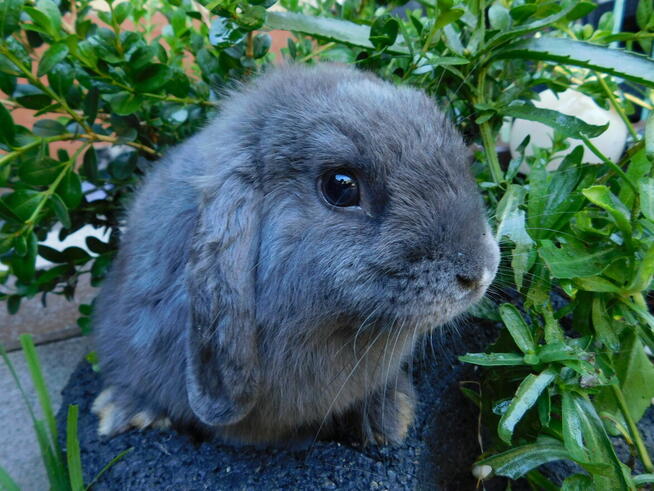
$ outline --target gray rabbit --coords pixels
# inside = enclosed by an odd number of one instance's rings
[[[105,388],[94,404],[101,435],[113,435],[130,427],[172,426],[204,436],[239,443],[277,443],[295,441],[345,427],[357,432],[364,442],[401,443],[413,419],[415,396],[405,365],[418,339],[462,312],[483,296],[497,269],[499,253],[487,223],[482,201],[469,170],[469,154],[459,134],[425,94],[412,88],[394,86],[371,75],[340,65],[275,68],[224,99],[219,117],[156,164],[132,202],[120,250],[96,302],[94,325]]]

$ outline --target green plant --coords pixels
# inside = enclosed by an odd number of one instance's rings
[[[44,419],[38,418],[30,401],[4,348],[0,345],[0,355],[3,359],[22,396],[30,415],[50,485],[50,489],[54,491],[78,491],[91,488],[104,472],[130,452],[131,448],[120,453],[105,466],[87,486],[84,485],[82,464],[80,456],[80,447],[77,434],[78,406],[72,405],[68,406],[66,433],[66,447],[65,452],[60,446],[57,427],[54,413],[40,363],[31,335],[22,335],[20,339],[24,355],[39,402]],[[0,487],[9,491],[19,490],[18,486],[4,469],[0,468]]]
[[[143,171],[143,164],[195,130],[220,101],[211,88],[250,74],[271,60],[269,37],[258,29],[281,29],[294,32],[283,54],[296,62],[336,61],[356,64],[398,84],[417,85],[436,98],[471,142],[481,143],[473,166],[493,216],[496,232],[508,255],[501,266],[505,289],[517,292],[512,300],[485,314],[502,321],[507,329],[487,353],[465,355],[463,361],[485,366],[480,393],[465,392],[479,404],[484,424],[497,427],[497,438],[490,442],[478,464],[510,478],[526,477],[536,486],[553,487],[536,467],[555,459],[573,459],[588,473],[568,477],[563,487],[592,486],[597,489],[632,489],[651,481],[654,468],[636,424],[654,395],[654,368],[645,347],[654,350],[654,320],[646,303],[654,271],[654,119],[639,134],[632,122],[639,107],[651,108],[654,85],[654,60],[634,50],[651,49],[654,9],[651,0],[640,0],[637,17],[639,33],[614,33],[611,13],[593,27],[579,20],[595,8],[594,1],[517,0],[420,0],[421,8],[394,15],[398,2],[319,0],[314,4],[280,0],[287,12],[267,11],[273,2],[240,0],[132,2],[112,3],[110,13],[96,13],[106,27],[97,26],[88,3],[6,0],[0,20],[0,89],[8,96],[0,113],[3,128],[11,126],[11,109],[32,106],[38,113],[59,112],[58,119],[39,122],[30,130],[18,126],[0,136],[4,156],[0,158],[1,186],[12,190],[0,198],[0,254],[10,269],[4,278],[9,309],[15,311],[21,298],[45,291],[71,295],[79,275],[90,272],[95,283],[100,281],[114,253],[118,236],[117,209]],[[530,104],[541,86],[559,92],[571,87],[593,98],[600,106],[616,110],[629,130],[628,148],[619,162],[610,161],[590,141],[606,129]],[[495,144],[502,123],[515,117],[542,122],[556,130],[552,146],[501,165]],[[58,252],[36,244],[56,223],[65,235],[87,223],[113,230],[108,244],[88,239],[93,256],[76,248]],[[604,164],[596,166],[584,165],[581,147],[573,149],[555,173],[545,168],[555,152],[568,146],[567,138],[580,139]],[[95,147],[105,142],[129,145],[129,151],[98,168]],[[628,465],[619,461],[611,435],[621,436],[633,452]],[[51,157],[47,145],[63,139],[80,143],[72,156],[62,151]],[[89,201],[81,191],[81,181],[106,194],[101,200]],[[168,25],[157,35],[151,21],[155,8],[167,17]],[[57,265],[37,272],[33,265],[37,253]],[[59,12],[70,12],[72,24],[59,21]],[[39,71],[48,74],[49,87],[38,80]],[[33,50],[41,41],[49,47],[44,53]],[[523,163],[531,168],[527,177],[518,172]],[[613,42],[624,42],[627,49],[610,48]],[[29,79],[26,87],[15,82],[22,75]],[[141,26],[127,30],[126,18]]]

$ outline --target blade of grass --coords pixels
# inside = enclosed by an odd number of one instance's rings
[[[0,467],[0,488],[6,491],[20,491],[20,489],[16,483],[2,467]]]
[[[44,378],[40,362],[31,336],[27,334],[24,334],[19,337],[30,373],[39,401],[42,410],[46,420],[54,448],[60,459],[63,461],[63,457],[58,444],[58,435],[55,417],[50,398]]]
[[[56,455],[48,437],[45,423],[41,420],[34,421],[34,428],[41,453],[42,458],[48,477],[51,490],[62,491],[70,489],[66,478],[65,469],[63,465],[63,461],[57,459]]]
[[[103,474],[110,468],[119,461],[126,455],[134,450],[134,447],[130,447],[120,453],[105,465],[98,473],[90,483],[85,487],[86,491],[90,490],[98,481]]]
[[[72,491],[81,491],[84,489],[83,478],[83,473],[80,452],[80,448],[77,431],[78,429],[78,417],[79,409],[77,405],[70,405],[68,408],[67,423],[66,450],[68,473],[70,484]]]

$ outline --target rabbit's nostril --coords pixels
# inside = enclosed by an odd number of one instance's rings
[[[457,274],[456,277],[457,281],[461,287],[471,290],[477,288],[480,282],[480,278],[477,276],[473,276],[462,274]]]

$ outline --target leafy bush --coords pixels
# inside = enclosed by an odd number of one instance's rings
[[[296,62],[311,63],[322,60],[354,63],[396,83],[419,86],[437,99],[470,141],[480,143],[474,167],[492,213],[496,232],[507,253],[502,266],[504,290],[515,293],[510,302],[486,310],[485,316],[501,320],[507,329],[487,353],[465,355],[462,360],[486,367],[479,393],[465,389],[478,404],[485,424],[497,426],[497,436],[477,464],[512,479],[525,476],[540,487],[553,487],[535,468],[554,459],[571,459],[588,472],[566,478],[565,487],[584,486],[599,489],[631,489],[653,480],[654,468],[636,424],[654,397],[654,320],[646,302],[654,271],[654,119],[639,134],[632,123],[641,107],[651,107],[654,84],[654,61],[634,50],[650,50],[654,20],[652,0],[640,0],[637,13],[639,33],[614,33],[611,14],[604,15],[595,27],[580,20],[595,8],[594,2],[535,0],[464,1],[420,0],[420,8],[397,15],[398,2],[319,0],[316,5],[280,0],[285,12],[267,10],[272,1],[135,1],[110,4],[110,12],[94,12],[87,2],[6,0],[0,16],[0,89],[8,96],[0,105],[1,141],[0,186],[9,190],[0,199],[0,252],[10,271],[3,276],[8,307],[15,312],[22,297],[49,292],[72,295],[79,275],[89,273],[97,285],[110,263],[118,240],[120,205],[150,161],[200,126],[220,101],[216,88],[253,73],[272,59],[267,28],[294,31],[283,54]],[[618,163],[610,160],[589,141],[606,129],[550,110],[536,108],[529,102],[543,86],[559,92],[572,87],[590,96],[601,106],[615,109],[630,130],[629,146]],[[515,117],[542,122],[556,130],[552,146],[502,165],[495,145],[502,122]],[[87,224],[112,230],[109,243],[88,238],[91,255],[78,248],[56,251],[37,244],[53,228],[63,237]],[[604,164],[585,165],[581,146],[572,150],[556,172],[546,170],[553,154],[569,145],[568,138],[580,139]],[[19,106],[33,109],[40,118],[31,129],[12,125],[12,111]],[[618,460],[611,435],[622,436],[634,454],[628,466]],[[104,163],[97,159],[98,148],[106,144],[121,144],[126,151]],[[49,144],[64,140],[77,142],[74,152],[49,152]],[[38,254],[56,265],[38,272],[33,264]],[[151,22],[156,11],[168,20],[159,34]],[[608,47],[615,42],[624,42],[627,50]],[[522,164],[531,168],[527,176],[518,173]]]

